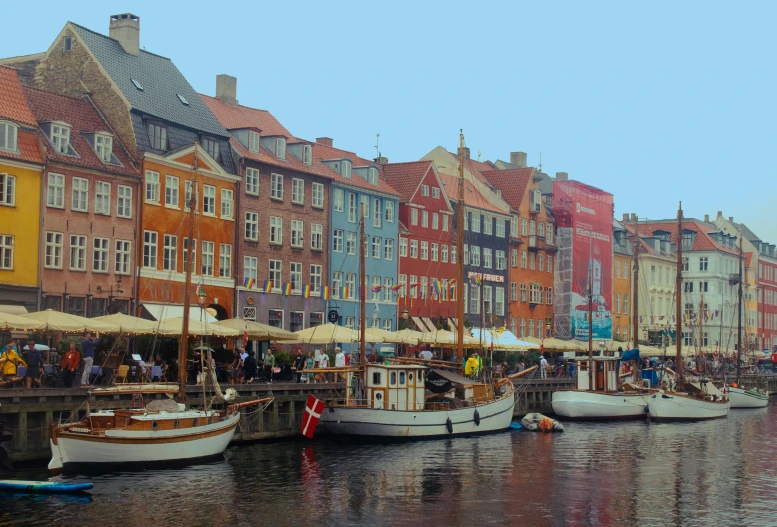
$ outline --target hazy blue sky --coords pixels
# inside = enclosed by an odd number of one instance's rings
[[[761,237],[777,244],[775,156],[775,65],[777,2],[423,2],[249,2],[100,2],[11,2],[4,6],[1,57],[44,51],[68,19],[107,35],[109,15],[130,11],[141,17],[141,47],[171,58],[198,91],[214,95],[216,73],[236,75],[240,103],[270,110],[298,137],[333,136],[335,145],[374,158],[375,133],[380,133],[381,152],[392,161],[416,160],[437,145],[456,148],[458,129],[463,128],[474,157],[479,150],[484,160],[509,159],[509,151],[526,151],[533,166],[541,159],[545,172],[567,171],[574,178],[614,193],[618,219],[624,211],[650,218],[675,217],[678,199],[683,201],[687,216],[715,215],[718,210],[748,224]]]

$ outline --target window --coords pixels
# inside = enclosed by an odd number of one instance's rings
[[[521,268],[526,269],[527,267],[527,251],[521,251]]]
[[[424,276],[423,276],[421,277],[420,278],[420,297],[423,298],[428,298],[429,294],[428,283],[428,277]]]
[[[518,250],[516,249],[511,249],[511,266],[513,267],[517,267],[518,265]]]
[[[0,205],[15,206],[15,176],[4,174],[0,174]]]
[[[63,154],[70,155],[70,127],[66,125],[56,124],[51,124],[51,141],[53,144],[56,151]]]
[[[685,282],[683,283],[684,287],[684,292],[688,293],[694,291],[693,284],[693,282]]]
[[[381,259],[382,241],[382,237],[372,236],[372,250],[371,257],[374,259]]]
[[[165,179],[165,205],[169,207],[178,208],[179,206],[179,178],[171,175],[167,175]]]
[[[373,201],[374,210],[373,221],[373,226],[376,228],[380,228],[382,219],[382,201],[376,197]]]
[[[337,212],[344,212],[344,191],[341,189],[335,189],[334,194],[334,210]]]
[[[88,179],[74,177],[72,180],[72,192],[71,209],[74,211],[79,211],[86,212],[88,208],[88,193],[89,183]]]
[[[426,241],[422,241],[421,244],[421,259],[423,260],[427,260],[428,258],[428,242]]]
[[[546,228],[546,241],[549,245],[553,243],[553,224],[549,223],[547,223]]]
[[[393,279],[389,277],[385,277],[383,281],[383,300],[387,302],[391,302],[393,300],[392,295]]]
[[[207,215],[215,215],[216,209],[215,201],[216,197],[216,187],[209,185],[203,185],[203,213]]]
[[[451,246],[450,252],[451,254],[450,259],[450,263],[455,264],[457,263],[457,247],[455,246]]]
[[[536,258],[534,253],[531,253],[529,256],[529,268],[530,270],[534,270],[536,266]]]
[[[245,212],[245,232],[244,236],[246,240],[254,241],[258,241],[258,213],[254,212]]]
[[[220,162],[220,149],[219,144],[216,140],[209,138],[202,138],[202,143],[203,147],[207,152],[215,161]]]
[[[295,293],[300,293],[302,288],[302,264],[297,262],[290,262],[290,280],[292,287],[292,291]]]
[[[371,281],[371,286],[370,290],[371,294],[371,300],[376,301],[380,300],[380,296],[381,278],[380,276],[372,276]]]
[[[100,134],[95,134],[95,146],[94,144],[95,151],[99,158],[105,163],[111,163],[112,159],[112,137],[106,135]]]
[[[256,280],[258,277],[258,257],[253,257],[245,256],[244,258],[243,277],[244,281],[248,279],[252,279]]]
[[[707,271],[708,269],[708,257],[700,257],[699,260],[699,270],[702,271]]]
[[[480,213],[472,213],[471,218],[470,228],[471,232],[479,233],[480,231],[480,223],[481,217]]]
[[[412,207],[411,212],[411,226],[417,226],[418,224],[418,209]]]
[[[339,298],[341,297],[341,292],[343,280],[342,271],[337,271],[333,273],[332,288],[332,296]]]
[[[385,205],[385,218],[386,222],[393,223],[395,216],[395,202],[390,200],[386,200]]]
[[[302,221],[298,220],[291,220],[291,247],[302,248],[303,246],[304,225]]]
[[[270,218],[270,244],[281,245],[283,242],[283,219],[280,217],[274,217],[274,216]]]
[[[441,262],[446,263],[448,262],[448,245],[444,244],[441,247]]]
[[[529,235],[531,236],[536,235],[536,224],[535,220],[530,220],[529,223]]]
[[[360,195],[360,205],[359,212],[363,211],[365,218],[369,218],[370,212],[370,197],[366,195]]]
[[[275,154],[277,158],[281,159],[285,159],[286,139],[280,137],[276,139],[276,145]]]
[[[485,268],[489,268],[489,269],[493,267],[492,256],[492,249],[490,248],[483,248],[483,267]]]
[[[259,191],[259,172],[257,169],[248,167],[246,170],[246,185],[245,190],[247,194],[258,195]]]
[[[278,260],[269,260],[269,280],[272,281],[275,287],[279,287],[282,283],[282,261]]]
[[[16,125],[8,122],[0,122],[0,150],[15,152],[17,151],[17,133],[18,129]]]
[[[437,213],[433,213],[432,216],[432,229],[437,230],[439,227],[439,216]]]
[[[522,283],[521,285],[520,283],[520,301],[522,302],[526,302],[527,300],[527,289],[526,284]]]
[[[533,319],[529,319],[528,322],[528,335],[529,337],[533,337],[534,335],[534,321]]]
[[[682,260],[682,271],[686,272],[689,271],[689,261],[688,257],[683,257]]]
[[[268,324],[274,327],[281,328],[281,330],[284,326],[283,318],[284,312],[283,310],[274,309],[270,309],[268,313]]]
[[[55,232],[46,232],[45,261],[45,268],[55,268],[60,269],[62,268],[63,246],[63,233]]]
[[[232,246],[231,244],[220,244],[219,253],[219,277],[229,278],[231,275],[231,268]]]
[[[353,232],[348,232],[347,235],[346,246],[346,250],[347,254],[352,255],[356,255],[357,239],[357,233]]]
[[[333,234],[333,251],[338,252],[343,252],[343,243],[344,231],[341,229],[334,229]]]
[[[318,264],[310,264],[310,285],[311,293],[319,294],[321,290],[322,276],[322,265]]]
[[[483,312],[486,314],[493,314],[492,293],[492,286],[484,285],[482,286],[483,296]]]
[[[408,253],[407,252],[408,245],[407,240],[406,238],[400,237],[399,242],[399,256],[402,257],[407,257]]]
[[[543,271],[544,269],[544,254],[539,254],[538,257],[538,269],[539,271]]]
[[[520,335],[521,337],[526,336],[526,327],[525,320],[526,319],[522,318],[520,320]]]
[[[186,106],[190,105],[189,104],[188,100],[182,95],[179,93],[177,94],[176,94],[181,103],[185,105]]]
[[[699,292],[705,293],[708,292],[708,282],[706,281],[700,281],[699,284]]]
[[[436,199],[438,199],[440,196],[440,189],[436,187],[434,188],[432,188],[432,197]]]
[[[442,230],[445,232],[449,231],[448,230],[448,227],[449,219],[447,215],[443,215],[443,226]]]
[[[438,261],[438,247],[439,247],[437,243],[432,243],[431,246],[431,261]]]
[[[416,240],[411,240],[410,243],[410,257],[413,258],[418,258],[418,241]]]
[[[47,204],[49,207],[64,208],[64,192],[65,188],[64,175],[59,174],[49,173],[48,175],[47,198]]]
[[[157,124],[149,123],[148,126],[148,130],[149,140],[152,148],[164,151],[168,149],[167,134],[166,128]]]
[[[310,145],[303,145],[302,158],[303,163],[307,165],[312,165],[312,146]]]
[[[201,261],[201,272],[203,275],[212,276],[214,269],[214,258],[215,246],[214,242],[208,241],[202,241],[201,248],[202,252]]]
[[[538,230],[538,235],[540,238],[544,238],[545,234],[545,224],[540,222],[537,224]]]
[[[346,273],[346,286],[348,290],[348,299],[356,299],[356,273]]]
[[[70,235],[70,264],[69,266],[70,270],[82,271],[86,271],[86,249],[87,237],[82,235]]]
[[[258,132],[248,130],[248,147],[249,151],[254,152],[259,152],[260,137]]]
[[[422,196],[429,196],[429,186],[425,184],[422,184],[421,186]]]
[[[132,210],[132,188],[128,186],[120,185],[118,186],[117,209],[117,216],[124,218],[131,218]]]
[[[506,268],[506,261],[505,252],[501,250],[497,250],[495,251],[496,259],[496,269],[499,270],[505,270]]]
[[[517,291],[518,291],[516,282],[511,282],[510,285],[510,301],[517,301],[518,299],[518,295]]]
[[[621,295],[620,293],[616,293],[615,312],[616,313],[620,313],[621,309]]]
[[[469,292],[469,313],[474,314],[480,314],[480,288],[476,286],[471,286],[468,288]]]
[[[504,238],[505,236],[505,221],[501,219],[496,219],[496,236]]]
[[[109,265],[109,239],[105,238],[94,238],[93,243],[93,263],[92,270],[95,272],[107,273]]]
[[[464,244],[464,265],[469,265],[470,263],[470,251],[469,246],[468,244]]]
[[[530,303],[537,304],[541,304],[543,300],[542,292],[539,283],[530,283],[529,286]]]
[[[356,223],[357,215],[357,198],[356,194],[348,192],[348,221],[351,223]]]
[[[390,261],[393,260],[394,248],[394,239],[390,238],[386,238],[384,241],[384,253],[383,258]]]
[[[146,172],[146,195],[145,202],[158,203],[160,198],[160,183],[159,174],[160,173],[148,170]]]
[[[116,240],[115,245],[115,274],[129,275],[131,268],[130,264],[131,258],[131,242],[126,240]]]
[[[163,238],[163,270],[177,272],[177,236],[165,234]]]
[[[292,178],[292,203],[297,204],[304,204],[304,180],[297,178]]]
[[[471,258],[471,265],[474,266],[480,266],[481,264],[480,253],[480,247],[478,246],[470,246]]]
[[[504,316],[504,306],[505,308],[504,299],[504,287],[495,287],[495,294],[494,311],[497,316]]]
[[[271,198],[277,200],[284,200],[283,175],[272,173],[271,176]]]
[[[228,189],[221,189],[221,218],[229,219],[233,218],[234,203],[233,196],[233,191]]]
[[[489,216],[485,215],[483,217],[483,233],[486,234],[491,235],[493,231],[492,232],[493,226],[493,220],[494,219]]]
[[[429,227],[428,226],[428,211],[423,210],[425,211],[422,211],[421,222],[421,226],[425,228]]]
[[[552,273],[553,271],[553,259],[551,255],[548,255],[547,258],[547,269],[546,267],[547,272]]]
[[[0,235],[0,269],[13,270],[13,247],[14,237],[10,235]]]
[[[312,183],[312,199],[311,203],[312,207],[317,208],[324,208],[324,185],[320,183]],[[304,187],[303,190],[304,193]]]
[[[186,272],[189,254],[189,248],[188,239],[184,237],[183,244],[183,253],[182,257],[183,267],[183,272]],[[197,274],[196,256],[197,246],[197,241],[195,238],[192,242],[192,260],[191,267],[192,273]]]
[[[513,237],[517,237],[518,235],[518,219],[515,215],[510,218],[510,236]]]
[[[627,315],[629,311],[628,294],[623,294],[622,313]]]
[[[290,320],[289,331],[293,332],[298,331],[304,329],[304,312],[300,311],[290,311]]]
[[[311,249],[316,250],[323,250],[323,224],[311,224]]]
[[[527,219],[523,218],[521,218],[520,222],[521,232],[521,236],[526,236],[528,232],[527,225]]]

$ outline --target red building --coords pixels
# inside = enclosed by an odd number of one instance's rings
[[[757,277],[758,297],[758,336],[762,345],[762,349],[767,349],[773,353],[777,350],[777,259],[773,245],[761,242],[759,249]]]
[[[388,183],[401,194],[399,209],[400,230],[399,245],[398,283],[405,286],[398,291],[398,308],[400,315],[406,307],[410,317],[426,317],[433,319],[456,316],[455,289],[459,285],[454,283],[456,276],[454,228],[453,221],[453,209],[433,161],[419,161],[404,163],[393,163],[383,166]]]

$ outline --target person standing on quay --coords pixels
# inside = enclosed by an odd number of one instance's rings
[[[264,370],[265,375],[268,383],[272,383],[272,371],[275,366],[276,362],[271,347],[267,352],[263,362]]]
[[[26,386],[29,390],[34,384],[41,388],[40,375],[40,371],[43,365],[41,353],[36,349],[34,340],[29,339],[24,351],[23,356],[27,365],[27,369],[25,375]]]
[[[76,375],[76,371],[80,363],[81,356],[76,347],[76,342],[70,342],[68,351],[65,354],[61,365],[62,367],[63,381],[65,386],[70,388],[73,384],[73,381]]]
[[[547,372],[548,362],[543,354],[542,356],[541,354],[540,367],[540,371],[542,380],[543,379],[547,378]]]
[[[81,385],[84,386],[89,384],[92,366],[94,362],[95,353],[94,355],[95,346],[99,343],[99,339],[97,339],[95,333],[85,332],[82,344],[84,368],[81,380]]]
[[[342,351],[340,347],[336,347],[335,350],[336,355],[335,356],[335,367],[340,368],[346,368],[346,360],[345,355]],[[338,373],[337,380],[343,380],[343,375]]]
[[[295,371],[296,377],[296,382],[299,383],[301,382],[301,378],[302,372],[305,367],[305,358],[303,354],[301,349],[299,349],[296,356],[294,360],[294,364],[293,366]]]

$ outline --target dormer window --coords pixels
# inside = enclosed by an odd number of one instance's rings
[[[259,133],[255,131],[248,131],[248,147],[249,151],[257,153],[259,151],[260,139]]]
[[[685,251],[691,251],[695,238],[696,234],[694,231],[687,230],[683,230],[682,235],[682,249]]]
[[[95,140],[94,149],[99,158],[105,163],[112,163],[112,137],[104,134],[95,134]]]
[[[378,179],[378,171],[375,167],[370,167],[368,173],[368,181],[369,183],[377,186],[379,182]]]
[[[202,142],[203,147],[214,160],[218,162],[220,161],[220,154],[219,143],[214,139],[206,137],[203,137]]]
[[[52,124],[51,129],[51,139],[56,151],[66,155],[70,153],[70,133],[71,131],[69,126],[61,124]]]
[[[276,150],[275,154],[277,158],[281,159],[285,159],[286,139],[279,136],[276,140]]]
[[[149,140],[152,148],[159,150],[165,151],[168,149],[167,132],[166,128],[158,124],[152,123],[148,123],[148,130]]]
[[[303,145],[303,151],[302,160],[304,164],[308,165],[312,165],[312,146],[310,145]]]
[[[340,175],[346,178],[351,178],[351,170],[352,166],[350,161],[348,160],[343,160],[340,167]]]
[[[8,122],[0,122],[0,150],[15,152],[17,151],[17,140],[18,128],[15,124]]]

